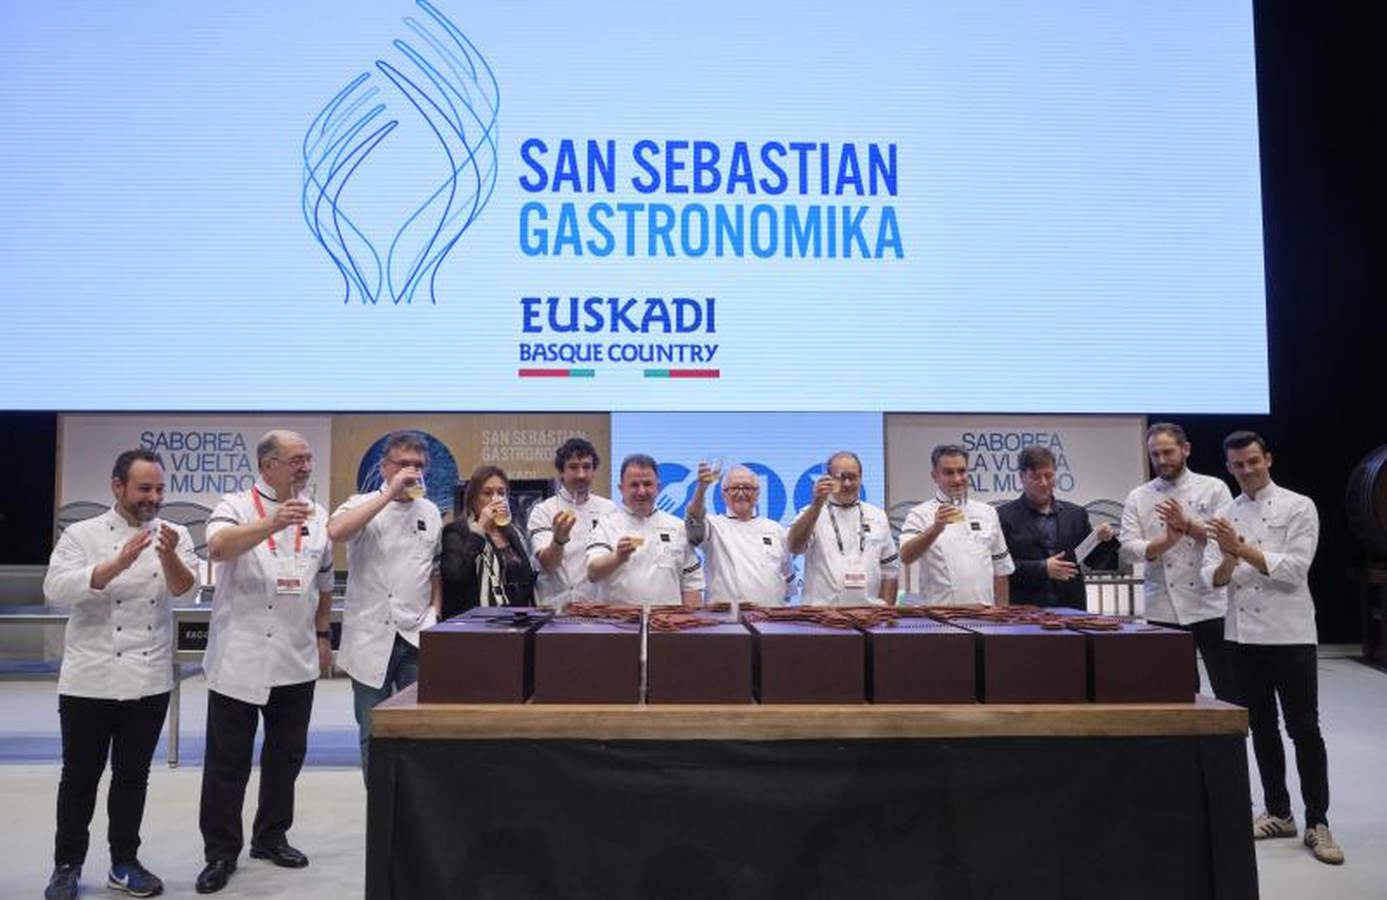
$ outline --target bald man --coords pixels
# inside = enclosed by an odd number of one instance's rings
[[[303,762],[316,678],[331,664],[329,621],[333,583],[332,547],[326,533],[327,511],[303,495],[313,473],[313,455],[304,436],[290,431],[270,431],[256,444],[260,476],[249,491],[224,496],[209,518],[206,533],[215,586],[208,643],[203,665],[208,687],[207,736],[199,815],[206,862],[194,885],[199,894],[221,891],[234,871],[243,844],[242,811],[259,717],[265,724],[258,805],[250,843],[250,855],[282,867],[299,868],[309,864],[306,856],[286,842],[293,818],[295,782]]]
[[[735,466],[723,474],[709,469],[706,463],[700,463],[695,492],[686,509],[685,526],[690,541],[704,551],[708,603],[727,602],[733,604],[777,605],[785,602],[795,578],[788,546],[786,529],[778,523],[757,514],[761,482],[746,466]],[[720,477],[726,515],[706,515],[706,492]]]

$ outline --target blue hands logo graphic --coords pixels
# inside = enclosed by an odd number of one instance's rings
[[[428,0],[415,0],[429,20],[403,19],[418,41],[393,40],[404,62],[375,61],[375,71],[363,72],[344,87],[316,116],[303,141],[302,209],[307,225],[345,280],[344,304],[354,294],[374,305],[387,296],[394,304],[411,303],[417,290],[427,282],[430,302],[437,302],[433,287],[439,266],[489,201],[498,180],[497,127],[499,91],[492,69],[473,43]],[[421,160],[435,160],[437,168],[419,164]]]
[[[684,516],[687,505],[692,498],[698,482],[694,477],[695,470],[677,463],[664,462],[658,465],[657,476],[662,488],[655,501],[656,508],[680,518]]]
[[[655,507],[682,519],[697,487],[696,468],[673,462],[664,462],[659,464],[657,475],[662,489],[656,498]],[[775,521],[781,521],[789,511],[792,515],[794,510],[787,510],[788,497],[784,483],[779,474],[765,464],[754,462],[738,463],[752,471],[762,486],[759,508],[759,513]],[[708,492],[708,501],[715,513],[726,514],[726,506],[719,487],[715,486]]]

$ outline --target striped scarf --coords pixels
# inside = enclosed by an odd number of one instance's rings
[[[479,606],[504,606],[509,604],[504,577],[504,572],[500,556],[490,538],[480,527],[475,520],[469,519],[469,529],[482,536],[484,541],[482,553],[476,557],[476,572],[479,585]]]

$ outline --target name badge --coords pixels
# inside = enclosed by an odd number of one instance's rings
[[[848,560],[843,575],[844,588],[848,590],[860,590],[865,591],[867,584],[867,574],[860,558]]]
[[[275,575],[276,581],[276,594],[301,595],[304,588],[304,580],[301,566],[297,557],[276,559]]]

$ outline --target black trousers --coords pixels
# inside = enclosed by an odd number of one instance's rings
[[[98,786],[109,755],[112,774],[107,796],[109,853],[113,865],[136,861],[152,756],[165,720],[170,694],[166,692],[135,700],[125,701],[58,695],[62,750],[62,770],[58,789],[54,865],[84,864],[89,844],[89,826],[94,811]]]
[[[265,719],[265,734],[260,757],[260,782],[258,804],[253,824],[252,846],[269,848],[284,843],[293,819],[295,782],[304,761],[315,680],[273,688],[265,706],[258,706],[208,691],[207,739],[201,793],[199,820],[207,860],[236,860],[243,846],[242,811],[252,760],[254,740],[260,715]]]
[[[1236,691],[1229,658],[1229,645],[1224,638],[1224,616],[1183,625],[1175,623],[1151,621],[1152,623],[1167,628],[1182,630],[1192,634],[1198,655],[1203,658],[1211,690],[1217,699],[1236,703]],[[1199,683],[1197,662],[1192,657],[1191,664],[1195,671],[1195,684]]]
[[[1278,723],[1277,703],[1279,699],[1287,733],[1293,742],[1307,827],[1327,823],[1329,796],[1326,749],[1319,727],[1316,647],[1312,645],[1258,645],[1230,643],[1229,648],[1239,703],[1248,709],[1252,743],[1263,787],[1266,809],[1274,815],[1291,816],[1291,804],[1285,781],[1285,755]]]

